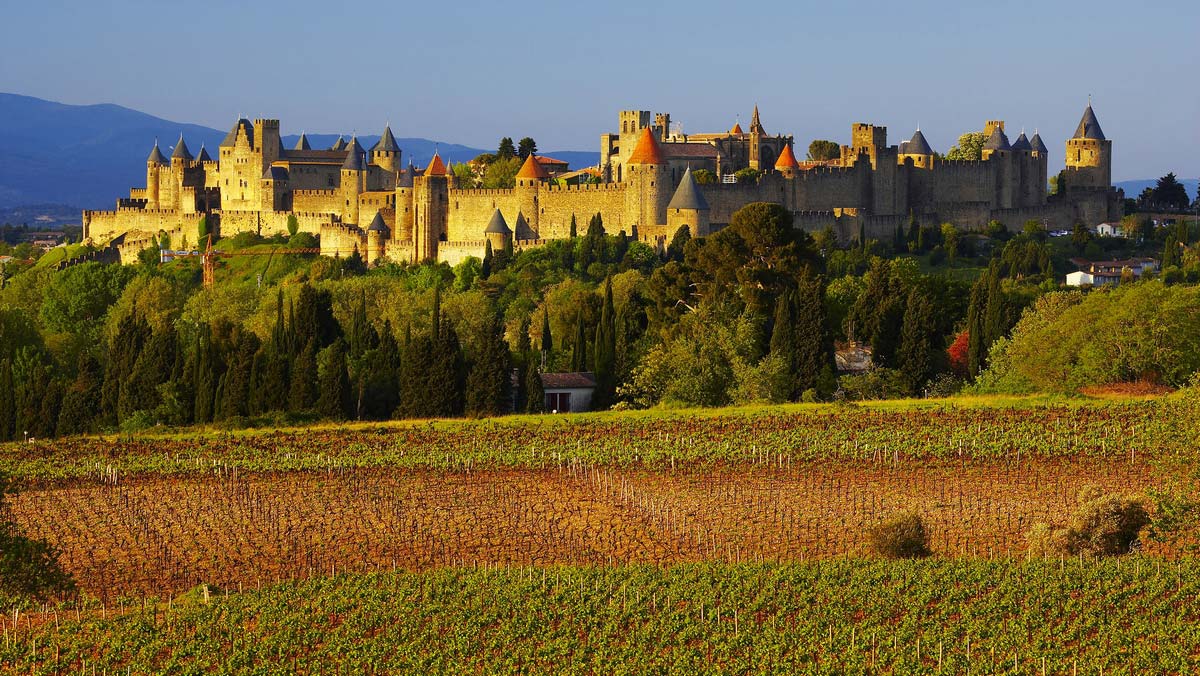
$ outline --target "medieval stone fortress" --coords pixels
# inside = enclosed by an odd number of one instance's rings
[[[197,221],[206,217],[209,229],[224,237],[248,230],[267,236],[287,232],[289,218],[303,231],[319,235],[322,254],[348,255],[356,250],[369,262],[459,261],[468,256],[483,257],[486,246],[523,248],[570,236],[572,219],[582,224],[600,213],[606,230],[661,246],[683,225],[698,237],[722,228],[742,205],[761,201],[781,204],[793,213],[795,226],[810,231],[833,227],[843,241],[861,232],[885,240],[912,216],[923,223],[951,222],[963,229],[981,228],[995,219],[1013,230],[1034,219],[1053,229],[1120,219],[1123,194],[1111,186],[1111,148],[1089,103],[1073,137],[1066,141],[1064,187],[1055,195],[1047,194],[1048,149],[1038,134],[1009,141],[1003,120],[986,122],[987,139],[979,161],[948,161],[935,154],[919,129],[906,141],[889,147],[886,128],[856,122],[837,160],[798,163],[792,136],[767,134],[755,108],[748,131],[738,124],[725,133],[684,134],[672,128],[669,114],[621,111],[618,132],[602,135],[598,181],[571,185],[552,179],[537,156],[529,155],[510,190],[461,188],[437,153],[424,169],[402,164],[402,154],[389,127],[369,151],[353,140],[314,150],[303,135],[291,150],[282,146],[278,119],[238,120],[222,142],[215,159],[204,148],[194,157],[181,136],[168,160],[155,144],[147,160],[146,187],[133,189],[114,211],[84,211],[84,236],[99,244],[123,235],[135,242],[165,232],[178,246],[196,246]],[[752,181],[733,181],[735,172],[748,168],[761,171]],[[717,180],[698,185],[691,172],[704,168]]]

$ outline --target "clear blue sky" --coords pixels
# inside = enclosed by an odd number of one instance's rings
[[[1114,180],[1159,176],[1169,170],[1190,178],[1200,174],[1200,2],[876,2],[537,2],[272,2],[116,0],[95,3],[11,0],[0,23],[0,90],[71,103],[116,103],[170,119],[228,128],[238,114],[280,118],[284,131],[377,133],[388,120],[397,134],[492,147],[499,136],[534,136],[542,149],[597,149],[599,134],[615,129],[618,109],[666,110],[690,132],[725,130],[759,103],[766,131],[794,134],[802,147],[815,137],[847,142],[852,121],[887,125],[891,143],[907,138],[918,124],[936,150],[945,151],[963,131],[980,129],[986,118],[1006,119],[1010,135],[1039,128],[1052,153],[1051,167],[1061,163],[1063,143],[1079,120],[1089,92],[1105,134],[1114,140]]]

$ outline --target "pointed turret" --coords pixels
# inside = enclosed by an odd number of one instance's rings
[[[1010,151],[1012,148],[1003,130],[1000,126],[995,126],[991,134],[981,149],[985,151]]]
[[[485,234],[492,234],[511,235],[512,231],[509,227],[500,210],[496,208],[485,230]]]
[[[1041,138],[1039,133],[1035,130],[1035,134],[1030,140],[1031,149],[1035,152],[1043,154],[1047,153],[1048,149]]]
[[[406,170],[402,174],[399,179],[397,186],[399,188],[414,188],[414,178],[416,174],[416,168],[410,160]]]
[[[253,139],[254,135],[253,126],[250,121],[244,118],[240,118],[222,141],[219,147],[233,147],[236,143],[239,133],[245,136],[250,146],[254,145]]]
[[[1081,139],[1105,140],[1105,137],[1094,112],[1089,99],[1089,103],[1072,138]]]
[[[360,171],[365,170],[364,153],[355,136],[351,141],[347,148],[347,156],[342,166],[342,170],[347,170]]]
[[[735,122],[735,125],[730,129],[729,133],[735,135],[739,135],[745,133],[740,125],[740,122]]]
[[[643,127],[633,151],[626,164],[664,165],[664,159],[659,146],[650,127]]]
[[[447,172],[447,168],[437,151],[436,150],[430,162],[424,173],[424,176],[445,176]]]
[[[689,166],[685,171],[680,183],[668,205],[668,209],[708,210],[710,207],[696,185]]]
[[[934,153],[920,129],[918,128],[912,137],[907,143],[905,147],[904,154],[921,155],[933,155]]]
[[[759,114],[757,103],[753,110],[750,131],[750,133],[760,135],[767,135],[761,124]]]
[[[165,165],[169,163],[161,152],[159,146],[157,139],[156,140],[152,150],[147,159],[147,164],[152,164]]]
[[[368,228],[368,232],[377,232],[386,233],[390,232],[380,212],[377,212]]]
[[[1012,151],[1031,151],[1032,149],[1030,142],[1023,131],[1012,144]]]
[[[335,151],[339,151],[344,150],[347,146],[346,142],[342,136],[339,136],[330,149]]]
[[[191,161],[193,157],[187,147],[182,133],[181,133],[172,154],[172,160],[178,159],[186,162]]]
[[[535,182],[546,179],[550,176],[545,169],[532,152],[526,159],[516,176],[517,182],[526,181]]]
[[[201,148],[196,158],[198,162],[211,162],[212,160],[210,156],[207,152],[203,142]]]
[[[776,162],[774,168],[778,171],[785,172],[794,171],[799,168],[799,164],[789,143],[785,145]]]
[[[311,146],[307,138],[305,133],[302,132],[293,149],[296,150],[311,150]]]
[[[387,152],[398,152],[400,149],[397,144],[389,125],[385,125],[385,129],[380,139],[372,148],[372,152],[386,151]]]

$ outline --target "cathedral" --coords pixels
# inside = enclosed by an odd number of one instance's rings
[[[583,223],[600,213],[606,230],[662,247],[681,226],[701,237],[725,226],[734,212],[752,202],[776,202],[792,212],[795,226],[811,231],[831,227],[845,240],[861,232],[886,240],[912,217],[923,223],[951,223],[970,231],[996,220],[1015,230],[1031,219],[1056,229],[1120,219],[1123,194],[1111,186],[1111,148],[1089,103],[1072,138],[1065,142],[1065,171],[1057,194],[1048,195],[1048,148],[1038,134],[1009,141],[1003,120],[987,121],[981,160],[949,161],[934,152],[919,129],[906,141],[889,146],[886,128],[857,122],[836,160],[800,163],[796,158],[793,135],[768,135],[755,107],[748,130],[736,124],[726,133],[685,134],[672,127],[669,114],[626,110],[619,114],[619,132],[602,135],[598,181],[571,185],[551,176],[538,156],[528,156],[509,189],[480,189],[459,185],[438,154],[423,168],[402,164],[402,152],[389,127],[371,148],[341,138],[329,149],[313,149],[303,134],[292,148],[283,147],[278,119],[237,120],[212,158],[204,147],[193,157],[181,135],[168,159],[155,143],[147,160],[145,188],[135,188],[110,211],[83,212],[84,237],[99,245],[123,235],[124,242],[149,242],[164,233],[180,248],[194,245],[199,219],[222,237],[250,230],[266,236],[288,232],[289,223],[319,237],[322,254],[343,256],[358,252],[368,262],[460,261],[469,256],[482,257],[487,246],[523,248],[570,236],[572,220]]]

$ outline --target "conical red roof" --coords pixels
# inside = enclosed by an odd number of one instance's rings
[[[650,127],[644,127],[639,137],[634,149],[627,162],[629,164],[640,164],[659,165],[664,164],[664,159],[659,146]]]
[[[735,122],[735,125],[730,129],[729,134],[743,134],[744,132],[739,123]]]
[[[526,159],[515,178],[532,179],[543,179],[548,178],[548,174],[532,153]]]
[[[775,169],[780,170],[791,169],[795,169],[799,168],[799,164],[796,159],[790,144],[785,144],[784,148],[775,164]]]
[[[448,170],[436,150],[434,155],[424,174],[426,176],[445,176]]]

